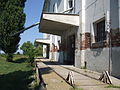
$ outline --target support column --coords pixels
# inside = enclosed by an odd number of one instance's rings
[[[82,12],[81,21],[82,19],[81,28],[81,40],[82,42],[85,38],[85,35],[82,33],[85,33],[85,16],[86,12],[85,14],[85,8],[86,0],[82,0]],[[85,57],[85,51],[81,50],[81,67],[84,67]],[[82,44],[82,43],[81,42],[81,44]]]

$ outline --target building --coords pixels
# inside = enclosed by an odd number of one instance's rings
[[[120,69],[119,71],[120,65],[120,16],[120,0],[45,0],[42,17],[40,21],[40,32],[56,35],[61,36],[61,43],[57,44],[59,45],[59,50],[56,51],[59,53],[58,57],[58,61],[62,63],[71,64],[75,66],[75,67],[82,68],[86,66],[87,68],[88,69],[100,72],[102,72],[106,70],[110,72],[113,76],[120,77]]]
[[[59,44],[58,46],[59,42],[57,42],[61,40],[60,36],[49,34],[43,33],[43,38],[37,39],[36,38],[35,42],[43,45],[43,56],[44,58],[48,58],[52,61],[58,61],[58,60],[59,52],[58,54]]]

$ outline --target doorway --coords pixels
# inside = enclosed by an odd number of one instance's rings
[[[75,64],[75,35],[72,35],[68,37],[68,61],[69,59],[68,64],[73,65]]]

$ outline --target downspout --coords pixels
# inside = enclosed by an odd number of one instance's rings
[[[74,8],[73,6],[74,13],[75,15],[75,9],[76,11],[75,5],[75,1],[77,0],[74,0]]]
[[[111,37],[110,24],[110,11],[107,11],[106,18],[107,30],[108,38],[108,42],[109,54],[109,62],[108,71],[111,76],[111,66],[112,54],[112,46]]]

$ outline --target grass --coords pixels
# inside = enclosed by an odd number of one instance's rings
[[[2,56],[0,56],[0,90],[30,90],[30,85],[34,80],[34,78],[32,76],[34,75],[33,68],[34,67],[32,67],[26,62],[27,58],[25,56],[17,55],[14,56],[14,62],[7,62],[6,63],[5,58],[2,54]]]
[[[78,88],[75,84],[74,88],[70,88],[69,90],[84,90],[82,88]]]
[[[112,85],[108,85],[110,86],[106,86],[106,88],[119,88],[120,90],[120,86]]]
[[[84,90],[81,88],[72,88],[69,90]]]

